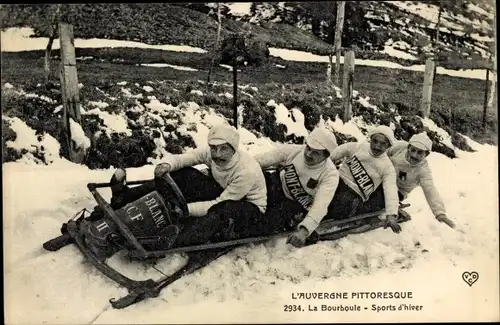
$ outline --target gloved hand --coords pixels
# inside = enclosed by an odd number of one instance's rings
[[[389,227],[391,228],[393,232],[398,233],[401,231],[401,226],[398,224],[396,215],[387,215],[386,219],[386,223],[385,223],[384,228],[385,230],[388,226]]]
[[[155,168],[154,173],[154,177],[157,178],[162,176],[166,173],[169,173],[171,170],[171,165],[167,163],[159,163]]]
[[[439,222],[443,222],[449,226],[451,228],[455,228],[455,223],[449,219],[447,217],[445,214],[441,214],[436,217],[436,218]]]
[[[299,248],[303,246],[309,234],[307,229],[304,227],[299,227],[301,228],[289,236],[287,240],[287,244],[291,244],[295,247]]]

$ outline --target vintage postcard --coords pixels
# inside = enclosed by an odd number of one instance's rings
[[[491,0],[454,1],[380,1],[144,3],[2,4],[1,57],[4,277],[5,324],[145,324],[190,323],[491,322],[500,320],[496,3]]]

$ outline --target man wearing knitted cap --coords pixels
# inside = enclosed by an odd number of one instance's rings
[[[177,240],[179,245],[189,245],[206,242],[222,228],[227,230],[227,225],[232,225],[228,234],[243,236],[255,235],[248,232],[253,230],[260,222],[266,209],[267,203],[266,197],[267,193],[264,175],[259,165],[251,155],[239,149],[240,135],[235,128],[227,124],[220,124],[211,128],[208,135],[208,148],[199,148],[180,155],[172,155],[166,163],[159,164],[155,170],[155,177],[160,177],[168,172],[186,199],[190,216],[199,218],[187,218],[185,228],[193,229]],[[204,164],[210,167],[208,176],[192,166]]]
[[[173,246],[186,246],[206,243],[211,240],[226,240],[237,236],[241,237],[258,236],[256,232],[262,223],[267,204],[267,196],[266,183],[262,170],[256,160],[246,152],[239,150],[239,133],[235,128],[226,124],[220,124],[211,128],[208,135],[208,147],[194,149],[185,153],[168,157],[166,162],[156,166],[154,173],[155,179],[134,187],[128,187],[126,183],[126,169],[118,168],[113,175],[110,182],[112,196],[110,202],[111,209],[116,210],[155,191],[159,192],[162,196],[169,195],[168,184],[167,172],[178,186],[187,203],[190,217],[178,220],[182,229],[180,233],[174,232],[163,234]],[[56,246],[50,241],[43,245],[48,250],[56,250],[70,242],[71,238],[66,232]],[[97,205],[87,220],[96,221],[104,218],[104,211]],[[209,166],[209,171],[205,173],[192,166],[203,164]],[[170,211],[175,215],[183,215],[178,210]]]
[[[266,216],[265,232],[279,232],[296,229],[295,233],[289,236],[288,242],[297,247],[303,246],[307,238],[317,227],[327,212],[328,206],[338,185],[339,177],[338,172],[333,163],[328,158],[337,146],[335,135],[331,132],[322,128],[316,128],[307,137],[304,145],[283,144],[273,151],[261,154],[255,157],[262,168],[278,167],[277,172],[265,172],[268,194],[268,209]],[[296,225],[296,215],[305,216],[300,223]]]
[[[385,227],[389,226],[394,232],[399,233],[401,229],[400,225],[397,223],[398,201],[395,170],[390,160],[386,154],[386,150],[395,142],[393,131],[389,127],[381,125],[374,128],[369,134],[369,142],[351,142],[338,146],[331,154],[330,158],[333,162],[344,159],[339,170],[340,177],[339,186],[329,207],[328,218],[340,219],[347,218],[354,216],[364,203],[368,201],[370,197],[381,184],[385,195],[386,223]]]
[[[412,136],[408,142],[404,141],[397,141],[387,152],[387,153],[395,168],[397,177],[397,183],[400,200],[404,200],[416,187],[420,186],[434,215],[439,222],[443,222],[453,229],[455,225],[446,215],[445,206],[438,191],[434,185],[432,173],[427,162],[426,158],[430,153],[432,149],[432,142],[425,133],[420,133]]]
[[[178,186],[187,203],[190,217],[182,220],[184,231],[179,234],[176,241],[177,246],[201,244],[213,239],[215,235],[222,232],[229,236],[249,236],[246,232],[255,228],[255,223],[259,224],[266,209],[267,204],[266,197],[267,193],[264,175],[259,165],[251,155],[239,149],[239,133],[235,128],[227,124],[220,124],[211,128],[208,135],[208,147],[202,147],[187,152],[183,154],[173,155],[167,158],[165,163],[157,165],[154,172],[155,179],[160,179],[168,173]],[[150,182],[134,188],[127,188],[126,183],[126,171],[118,168],[112,179],[112,195],[111,204],[113,208],[120,208],[124,203],[133,201],[154,190],[155,182]],[[210,169],[204,172],[192,166],[206,164]]]

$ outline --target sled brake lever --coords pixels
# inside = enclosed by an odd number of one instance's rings
[[[89,183],[87,184],[87,188],[91,191],[96,189],[99,188],[109,187],[112,185],[108,182],[105,182],[101,183]],[[125,183],[128,185],[139,185],[153,180],[151,179],[146,179],[144,180],[140,180],[132,181]]]
[[[124,236],[126,240],[132,244],[135,249],[139,252],[141,256],[147,256],[147,252],[141,244],[137,240],[129,229],[118,217],[115,212],[111,207],[96,189],[99,184],[95,183],[88,183],[87,186],[89,190],[94,197],[99,206],[103,209],[106,214],[112,219],[117,226],[120,233]],[[105,187],[104,185],[100,187]]]

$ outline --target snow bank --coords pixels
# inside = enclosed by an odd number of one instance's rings
[[[395,42],[394,43],[392,39],[389,39],[384,46],[384,50],[380,53],[384,53],[393,57],[409,60],[418,60],[418,58],[408,53],[401,50],[402,49],[408,50],[412,48],[411,47],[410,45],[403,41],[399,41]]]
[[[298,137],[306,137],[309,133],[305,127],[304,122],[305,118],[301,111],[295,108],[290,110],[282,104],[276,104],[275,100],[270,100],[266,105],[274,108],[275,112],[276,122],[285,125],[287,129],[286,135],[288,136],[293,134]]]
[[[10,140],[6,142],[7,147],[11,148],[22,154],[24,149],[26,150],[20,162],[31,165],[40,163],[40,160],[33,155],[35,154],[43,154],[47,164],[59,159],[60,143],[49,134],[45,133],[41,135],[37,135],[35,130],[30,127],[23,121],[17,117],[10,118],[2,115],[2,119],[6,120],[9,124],[9,127],[16,133],[16,137],[14,141]]]
[[[90,115],[94,114],[99,116],[103,121],[105,133],[109,136],[114,132],[119,133],[123,133],[129,136],[133,135],[132,134],[132,130],[128,127],[127,119],[125,113],[117,114],[111,114],[98,108],[93,109],[89,110],[84,113],[86,115]]]
[[[35,38],[31,37],[34,33],[33,28],[8,28],[1,32],[1,52],[17,52],[22,51],[45,50],[48,42],[48,38],[40,37]],[[199,53],[206,53],[205,49],[182,45],[153,45],[132,41],[127,41],[92,38],[94,39],[75,39],[75,48],[87,48],[120,47],[135,48],[156,49],[169,51]],[[60,49],[60,44],[59,39],[55,39],[51,49]]]
[[[322,116],[319,123],[319,124],[333,131],[333,130],[338,132],[349,136],[353,136],[359,142],[366,140],[367,138],[360,130],[358,126],[361,124],[358,117],[355,117],[346,123],[341,120],[338,115],[337,115],[334,121],[330,120],[325,121]]]
[[[279,57],[285,60],[291,61],[312,62],[321,62],[328,63],[328,56],[323,56],[301,51],[275,48],[269,48],[271,56]],[[425,65],[420,65],[404,66],[393,62],[381,60],[372,60],[356,59],[356,65],[379,67],[408,70],[423,72],[425,71]],[[439,74],[465,78],[478,79],[485,80],[486,76],[486,70],[472,69],[452,70],[438,67],[436,72]],[[344,59],[342,55],[339,62],[343,65]],[[333,57],[333,62],[334,64],[337,58]]]
[[[467,10],[472,11],[473,11],[489,18],[490,19],[494,19],[494,14],[489,12],[478,6],[474,4],[470,3],[468,3],[467,6]]]
[[[70,119],[70,127],[71,137],[74,142],[75,142],[76,148],[81,148],[85,150],[86,149],[90,147],[91,143],[89,138],[85,135],[83,130],[80,124],[76,122],[71,118]]]
[[[188,67],[184,66],[173,65],[169,64],[161,63],[150,63],[148,64],[140,64],[140,66],[156,67],[160,68],[167,67],[177,70],[184,71],[198,71],[198,69]]]
[[[396,6],[403,11],[411,13],[421,17],[429,21],[435,25],[437,22],[439,7],[435,5],[409,1],[383,1]],[[459,14],[455,15],[451,15],[447,10],[443,10],[441,20],[441,24],[451,29],[464,31],[464,25],[470,25],[479,28],[490,29],[493,27],[484,21],[480,21],[476,19],[471,20]]]
[[[250,10],[252,3],[250,2],[242,2],[240,3],[235,3],[225,4],[229,9],[229,13],[234,16],[246,16],[250,15]]]

